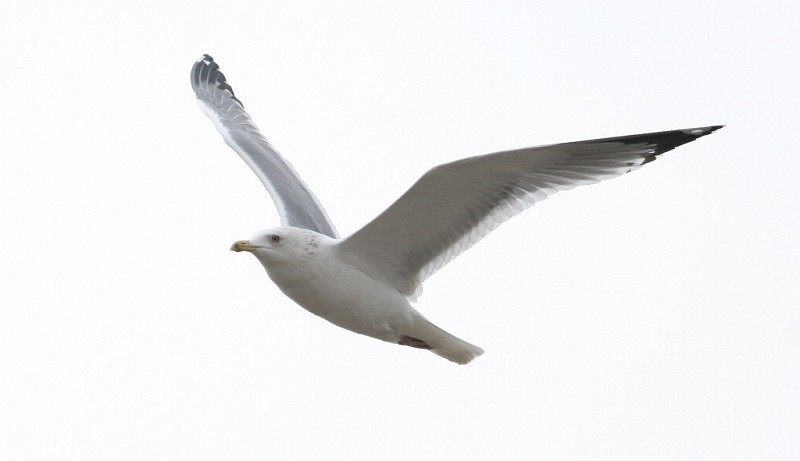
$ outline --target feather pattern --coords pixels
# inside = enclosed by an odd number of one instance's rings
[[[342,254],[355,266],[368,267],[372,275],[394,287],[412,300],[421,294],[421,283],[508,219],[557,192],[619,176],[654,160],[663,153],[715,131],[722,126],[712,126],[550,145],[503,152],[467,158],[435,167],[422,176],[412,187],[379,216],[341,243]]]
[[[234,149],[255,173],[266,188],[276,205],[283,226],[309,229],[333,238],[338,238],[335,228],[318,200],[297,174],[293,168],[270,144],[260,132],[233,91],[211,56],[203,55],[193,66],[191,72],[191,83],[201,109],[213,122],[227,144]]]

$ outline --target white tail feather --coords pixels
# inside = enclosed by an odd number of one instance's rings
[[[431,349],[432,352],[455,363],[463,365],[469,363],[475,358],[483,354],[484,350],[477,346],[473,345],[454,336],[450,335],[451,338],[448,344]]]
[[[453,335],[438,327],[420,315],[418,313],[418,318],[419,338],[429,345],[432,352],[442,357],[455,363],[463,365],[469,363],[475,358],[483,354],[484,350]]]

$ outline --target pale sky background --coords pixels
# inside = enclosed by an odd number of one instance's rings
[[[0,148],[0,454],[7,460],[479,460],[483,459],[614,460],[794,460],[800,456],[800,155],[795,137],[800,119],[799,2],[410,2],[50,2],[5,2],[0,19],[2,106]],[[429,168],[461,157],[542,144],[717,124],[727,128],[676,150],[629,176],[558,194],[506,224],[430,279],[417,307],[440,326],[486,349],[486,354],[463,368],[426,352],[384,343],[339,329],[299,308],[277,290],[253,256],[227,251],[232,242],[279,223],[274,206],[254,175],[221,138],[194,101],[188,70],[203,52],[213,55],[259,127],[313,189],[344,236],[377,215]]]

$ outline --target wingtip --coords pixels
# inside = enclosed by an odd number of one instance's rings
[[[208,87],[228,92],[231,99],[244,108],[243,104],[235,95],[233,89],[227,82],[225,76],[221,71],[219,66],[210,55],[204,54],[196,60],[192,68],[190,77],[192,85],[198,98],[201,98],[201,93],[208,91]]]
[[[714,126],[702,127],[694,128],[683,130],[684,133],[698,137],[704,136],[709,134],[722,128],[726,125],[716,125]]]

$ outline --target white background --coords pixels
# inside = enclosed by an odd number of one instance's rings
[[[800,454],[800,220],[797,202],[800,57],[797,2],[428,2],[52,2],[5,2],[0,19],[0,156],[0,457],[11,460],[570,459],[796,459]],[[461,157],[540,144],[716,124],[728,126],[622,178],[556,195],[509,222],[429,280],[417,307],[441,326],[488,351],[469,366],[459,367],[427,352],[384,343],[337,328],[301,310],[279,292],[252,256],[228,252],[230,242],[279,223],[273,205],[255,176],[227,146],[193,100],[188,71],[202,52],[213,55],[258,125],[311,186],[344,236],[379,213],[429,167]]]

